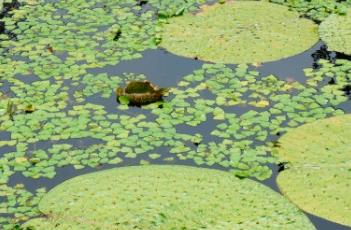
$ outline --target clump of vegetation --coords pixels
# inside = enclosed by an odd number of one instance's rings
[[[37,189],[34,193],[28,191],[23,184],[18,184],[12,187],[4,184],[0,184],[0,214],[7,213],[6,217],[0,215],[0,223],[1,229],[8,230],[20,229],[20,221],[22,223],[32,217],[36,217],[41,214],[38,208],[38,204],[46,192],[44,188]]]
[[[198,9],[198,5],[206,2],[206,0],[149,0],[150,4],[154,6],[157,10],[157,14],[159,18],[169,18],[171,17],[183,15],[184,13]]]
[[[127,104],[139,106],[149,104],[154,102],[161,101],[163,96],[168,92],[168,88],[160,88],[152,84],[148,81],[130,81],[125,88],[120,87],[116,89],[116,93],[118,97],[119,102],[123,104]]]
[[[329,15],[333,14],[337,14],[342,15],[346,14],[347,10],[351,5],[351,0],[308,0],[310,1],[302,0],[269,0],[272,2],[288,6],[290,8],[299,12],[302,16],[313,19],[318,22],[325,20]]]

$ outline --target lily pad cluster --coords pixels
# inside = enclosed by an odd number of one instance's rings
[[[174,98],[162,104],[162,108],[156,105],[152,108],[152,113],[158,115],[156,122],[165,126],[179,128],[185,125],[190,130],[198,127],[210,120],[214,120],[218,123],[210,132],[211,136],[219,139],[205,143],[199,138],[200,142],[196,142],[197,146],[195,150],[181,143],[170,150],[181,159],[194,159],[197,164],[219,164],[225,167],[233,167],[236,175],[245,177],[252,176],[262,179],[268,178],[270,174],[270,169],[264,165],[274,160],[266,155],[269,150],[266,144],[271,136],[278,135],[291,127],[295,127],[301,124],[334,115],[343,113],[343,111],[334,109],[337,105],[347,100],[347,96],[335,86],[335,92],[327,90],[331,86],[323,84],[321,78],[318,84],[321,90],[317,90],[313,87],[307,87],[297,82],[287,82],[280,80],[273,76],[259,77],[257,71],[250,71],[246,65],[241,65],[234,70],[222,65],[204,65],[203,68],[184,78],[173,91]]]
[[[28,217],[36,217],[41,214],[38,208],[39,201],[40,201],[46,192],[45,189],[39,189],[34,193],[27,191],[23,184],[18,184],[13,187],[8,186],[4,184],[0,184],[0,197],[1,201],[0,206],[0,214],[6,214],[6,217],[0,215],[0,225],[4,230],[20,229],[20,224],[18,223],[28,220]]]
[[[155,117],[155,120],[148,120],[146,115],[110,114],[103,105],[88,103],[72,105],[66,94],[61,95],[68,100],[64,102],[57,91],[48,94],[37,89],[33,90],[38,96],[37,104],[32,103],[35,109],[33,113],[25,113],[22,107],[22,99],[6,99],[1,102],[2,110],[1,129],[11,133],[10,137],[1,141],[0,146],[16,147],[15,151],[4,154],[2,158],[2,181],[7,182],[8,176],[17,171],[29,177],[54,177],[56,166],[74,165],[77,169],[86,166],[96,167],[101,164],[121,162],[125,156],[133,158],[145,153],[150,154],[157,153],[157,148],[164,146],[179,159],[192,159],[198,164],[218,164],[226,167],[237,168],[237,175],[246,176],[253,176],[263,179],[269,177],[270,171],[266,163],[273,162],[273,158],[267,157],[267,148],[265,144],[269,137],[299,124],[342,113],[334,107],[348,99],[340,89],[345,82],[332,86],[328,85],[323,86],[320,91],[312,87],[306,87],[299,83],[290,83],[280,80],[273,76],[259,77],[257,72],[248,70],[247,66],[243,65],[233,69],[220,65],[205,65],[202,69],[195,71],[193,75],[186,76],[172,92],[173,96],[164,103],[147,106]],[[205,123],[214,119],[219,125],[212,128],[211,135],[216,141],[204,142],[202,134],[196,129]],[[85,147],[75,147],[67,141],[72,140],[78,141],[90,137],[97,141]],[[13,101],[16,105],[11,119],[7,113],[9,101]],[[33,150],[34,144],[42,142],[51,142],[49,149],[37,147]],[[14,92],[19,95],[25,94],[27,85],[23,84],[22,89]],[[191,133],[179,131],[181,125],[195,131]],[[324,75],[320,75],[320,79],[314,79],[314,84],[320,85]],[[240,115],[234,110],[244,108]],[[202,98],[207,92],[209,99]],[[62,111],[60,106],[64,107],[68,111]],[[253,111],[260,108],[261,112]],[[51,101],[59,103],[53,105]],[[101,96],[106,95],[101,91]],[[260,142],[261,146],[256,145]]]
[[[350,158],[351,148],[349,140],[351,135],[351,115],[344,115],[331,118],[304,125],[296,129],[290,131],[279,139],[279,147],[277,149],[277,154],[281,161],[288,162],[288,168],[278,175],[277,181],[282,193],[304,210],[327,219],[346,225],[351,225],[351,199],[349,194],[351,187],[350,183],[351,179],[351,160]]]
[[[208,1],[209,0],[149,0],[150,4],[157,9],[157,16],[162,19],[176,16],[180,16],[187,12],[195,11],[197,10],[199,5],[204,3]]]
[[[33,74],[41,79],[53,78],[70,79],[78,80],[81,75],[86,73],[86,69],[100,67],[110,64],[115,64],[122,60],[128,60],[140,57],[140,52],[148,48],[155,47],[155,20],[152,20],[154,13],[150,11],[137,14],[141,9],[135,2],[126,0],[117,2],[105,1],[72,1],[48,2],[43,1],[32,1],[12,12],[11,16],[1,19],[8,30],[15,34],[16,39],[12,39],[5,34],[1,34],[1,51],[4,55],[1,67],[1,74],[10,78],[15,74],[29,75]]]
[[[249,228],[262,229],[315,229],[306,216],[282,197],[264,186],[249,180],[240,180],[228,173],[220,171],[179,166],[137,166],[108,170],[82,176],[66,181],[52,190],[40,201],[39,209],[46,217],[29,220],[23,227],[46,230],[51,229],[160,229],[245,229]]]
[[[77,170],[86,167],[96,167],[107,164],[121,165],[126,159],[133,159],[141,164],[157,162],[172,162],[176,159],[181,160],[190,160],[199,165],[218,165],[230,169],[237,177],[255,177],[259,179],[266,179],[272,174],[267,164],[277,161],[269,154],[271,147],[267,144],[273,136],[304,123],[344,113],[337,106],[349,98],[340,89],[349,83],[350,62],[345,60],[334,65],[329,63],[319,63],[325,67],[315,70],[306,68],[306,74],[310,77],[307,86],[297,82],[285,82],[273,76],[260,76],[258,72],[250,69],[246,64],[233,68],[218,64],[207,64],[179,82],[178,86],[171,90],[171,96],[164,103],[156,103],[143,107],[149,110],[154,118],[150,120],[148,115],[129,114],[128,110],[116,110],[120,114],[112,114],[105,106],[87,102],[82,96],[72,97],[70,91],[58,80],[48,92],[44,90],[46,87],[37,83],[25,84],[16,78],[12,79],[14,96],[10,98],[3,92],[0,104],[0,128],[10,135],[0,141],[0,148],[10,148],[0,157],[1,183],[5,184],[16,172],[30,178],[54,178],[57,167],[74,166]],[[123,82],[123,77],[103,75],[99,75],[97,82],[101,81],[107,87],[115,81]],[[200,129],[208,124],[216,124],[209,128],[210,139],[206,139]],[[35,109],[32,113],[25,113],[22,102],[32,103]],[[87,94],[102,98],[106,96],[105,90],[96,90]],[[333,72],[338,74],[334,85],[325,84],[325,80],[330,78]],[[93,87],[90,80],[81,84],[89,86]],[[126,78],[138,78],[143,76],[127,75]],[[112,87],[109,95],[115,98]],[[38,101],[26,101],[33,97]],[[29,98],[20,96],[29,94]],[[12,111],[11,117],[8,111]]]
[[[22,207],[26,199],[12,197],[15,187],[8,184],[12,176],[24,176],[28,179],[54,178],[58,167],[73,167],[78,170],[87,167],[97,168],[109,164],[120,166],[125,162],[136,164],[188,162],[202,166],[215,166],[230,170],[238,177],[251,177],[263,180],[272,175],[268,165],[277,159],[270,155],[271,146],[269,142],[276,135],[304,123],[344,113],[337,106],[348,99],[346,91],[349,86],[350,61],[341,61],[335,64],[323,62],[319,70],[306,69],[307,85],[279,80],[276,76],[262,76],[247,65],[232,67],[219,64],[208,64],[186,76],[171,91],[171,96],[165,101],[145,106],[138,110],[117,104],[114,88],[125,86],[126,82],[136,80],[146,80],[147,76],[131,73],[123,75],[105,74],[103,68],[121,61],[139,58],[143,50],[156,47],[161,38],[157,20],[162,9],[171,9],[167,14],[172,15],[185,5],[183,14],[189,11],[206,14],[206,7],[201,10],[194,10],[201,1],[142,1],[126,0],[118,1],[96,0],[54,1],[35,0],[23,2],[18,9],[10,11],[8,15],[0,19],[10,33],[0,34],[0,88],[0,185],[7,186],[0,200],[5,200],[1,222],[3,226],[14,226],[35,214]],[[296,17],[293,26],[303,22],[315,27],[312,23]],[[287,18],[293,14],[281,6],[273,5],[286,12]],[[269,3],[248,3],[253,5],[264,6]],[[36,207],[36,202],[27,202],[32,207]],[[232,225],[223,222],[219,227]],[[92,68],[101,74],[92,74]],[[314,40],[314,32],[308,38]],[[333,84],[325,83],[333,79]],[[283,16],[278,13],[277,20]]]
[[[306,68],[304,71],[305,75],[307,78],[307,84],[313,87],[317,87],[322,81],[328,83],[321,90],[327,95],[332,96],[331,100],[337,103],[344,100],[345,96],[350,97],[351,93],[351,61],[341,59],[337,59],[333,65],[326,60],[321,60],[318,62],[319,68],[317,72],[312,68]],[[323,104],[323,101],[320,102]]]
[[[299,18],[298,13],[289,11],[287,7],[265,2],[245,1],[237,1],[224,4],[216,4],[211,6],[205,5],[195,14],[189,13],[180,17],[175,17],[170,19],[163,25],[161,46],[174,53],[183,56],[219,63],[245,63],[266,62],[276,60],[298,54],[309,48],[318,41],[317,26],[310,20]]]
[[[334,14],[342,15],[346,14],[347,10],[351,5],[351,0],[334,1],[336,0],[311,0],[307,1],[303,0],[270,0],[270,2],[281,4],[287,6],[291,9],[295,10],[305,17],[310,18],[318,22],[324,21],[329,15]]]
[[[332,15],[327,18],[320,26],[319,31],[321,38],[327,43],[329,50],[340,52],[351,56],[351,7],[345,16],[336,15]]]
[[[110,76],[106,73],[94,74],[88,73],[90,74],[85,75],[81,82],[84,84],[73,83],[73,85],[79,87],[79,90],[77,87],[74,93],[75,100],[79,102],[84,102],[86,97],[94,96],[98,95],[104,98],[110,98],[112,94],[115,87],[120,85],[125,84],[130,81],[138,81],[145,80],[146,76],[142,74],[125,73],[121,76]]]

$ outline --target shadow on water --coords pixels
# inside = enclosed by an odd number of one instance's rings
[[[190,74],[195,70],[201,68],[204,62],[197,60],[177,56],[162,49],[148,50],[143,53],[143,58],[131,61],[125,61],[114,66],[110,66],[100,69],[92,69],[88,71],[93,74],[104,73],[111,75],[121,75],[129,72],[146,75],[148,80],[162,87],[173,87],[186,75]],[[314,67],[317,59],[315,53],[323,48],[324,43],[320,42],[307,51],[298,55],[275,62],[266,63],[256,68],[263,77],[272,74],[284,80],[292,80],[301,82],[305,82],[305,77],[303,72],[303,68]],[[66,180],[82,174],[113,168],[135,165],[139,165],[142,160],[147,159],[147,153],[136,156],[136,158],[124,158],[122,163],[115,165],[103,165],[96,168],[85,167],[87,168],[77,170],[70,166],[63,167],[56,170],[57,174],[53,179],[33,179],[27,178],[18,172],[10,177],[10,185],[14,185],[22,182],[30,192],[38,188],[43,187],[50,189]],[[163,155],[160,158],[149,162],[153,164],[171,164],[197,166],[192,160],[185,160],[171,159],[175,155],[170,153],[167,147],[162,147],[156,150]],[[217,124],[215,121],[209,120],[195,129],[190,131],[182,126],[178,126],[177,130],[181,132],[194,133],[201,133],[204,137],[204,141],[212,141],[216,139],[209,134]],[[309,214],[307,214],[310,219],[318,230],[346,230],[351,228],[340,225]],[[115,96],[103,100],[99,97],[94,96],[87,99],[88,102],[104,105],[108,113],[122,113],[117,108]],[[270,165],[274,175],[261,183],[278,192],[280,192],[275,180],[278,173],[278,165]],[[139,108],[131,108],[127,113],[138,114],[145,114],[152,119],[150,112]],[[351,112],[351,100],[338,106],[346,112]],[[222,170],[229,170],[218,165],[208,166],[200,166]],[[87,139],[83,144],[88,145],[93,145],[95,141]],[[0,137],[8,139],[9,135],[5,133],[0,133]],[[8,149],[0,148],[0,155],[12,149]],[[42,143],[42,148],[47,148],[52,144],[48,143]],[[80,140],[71,140],[72,144],[77,144]],[[243,108],[243,110],[239,109],[238,114],[248,108]],[[28,77],[27,80],[33,80]],[[278,137],[272,137],[273,140]],[[169,158],[169,161],[164,160]]]

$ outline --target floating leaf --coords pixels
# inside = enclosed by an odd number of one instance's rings
[[[327,18],[324,22],[322,22],[319,28],[319,32],[322,40],[326,42],[329,50],[344,53],[351,56],[351,32],[350,34],[351,28],[351,9],[349,9],[346,15],[332,15]]]
[[[298,14],[291,11],[286,7],[264,2],[247,1],[229,2],[225,4],[216,4],[212,6],[204,8],[197,14],[187,14],[182,16],[169,19],[163,26],[161,46],[177,54],[191,58],[196,57],[203,60],[222,63],[252,63],[272,61],[291,56],[299,53],[309,48],[318,41],[317,26],[309,20],[299,18]]]
[[[285,229],[315,229],[308,219],[296,208],[281,196],[262,185],[250,180],[241,180],[228,173],[215,170],[202,169],[180,166],[138,166],[115,169],[84,175],[67,181],[50,191],[41,201],[39,207],[43,214],[48,214],[47,218],[33,219],[25,223],[23,227],[32,227],[38,230],[43,229],[80,229],[84,228],[91,229],[99,228],[110,229],[131,229],[137,226],[141,229],[178,229],[189,228],[224,229],[242,228],[247,229],[253,228],[258,229],[276,228]]]
[[[306,211],[338,223],[351,226],[351,199],[349,195],[350,190],[351,172],[351,161],[350,157],[351,147],[349,143],[349,139],[351,135],[351,115],[344,115],[314,122],[302,126],[290,131],[279,140],[279,146],[276,150],[278,156],[282,162],[288,162],[287,169],[279,174],[277,180],[279,186],[283,193],[293,202]]]

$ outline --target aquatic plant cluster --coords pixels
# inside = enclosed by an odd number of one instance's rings
[[[303,0],[268,0],[271,2],[281,4],[287,6],[292,9],[297,11],[303,16],[309,18],[318,22],[324,21],[328,16],[332,14],[339,15],[345,15],[348,9],[351,5],[351,0],[307,0],[309,1]]]
[[[253,35],[256,40],[263,39],[262,49],[254,60],[246,57],[246,50],[240,51],[241,59],[223,59],[206,51],[203,57],[198,47],[188,55],[184,53],[184,42],[180,36],[174,52],[191,57],[223,63],[237,63],[235,67],[223,64],[204,64],[201,68],[186,76],[175,86],[171,87],[169,97],[164,101],[143,106],[140,113],[132,113],[130,104],[122,103],[107,106],[100,101],[116,97],[115,88],[124,86],[131,80],[144,81],[148,76],[132,73],[121,75],[93,74],[89,71],[141,57],[144,50],[156,48],[160,45],[172,51],[174,43],[168,38],[183,34],[173,28],[174,24],[189,23],[193,18],[211,11],[210,7],[198,7],[205,1],[107,0],[78,0],[56,1],[32,0],[18,3],[18,9],[12,8],[1,20],[7,33],[0,33],[0,50],[2,57],[0,61],[0,210],[0,224],[5,229],[11,229],[32,217],[41,216],[38,203],[45,191],[40,189],[34,193],[29,191],[22,185],[10,186],[11,177],[19,174],[29,179],[54,178],[59,167],[72,166],[77,170],[87,167],[95,168],[108,164],[120,166],[126,160],[133,159],[134,164],[189,162],[201,166],[217,166],[231,171],[233,175],[242,178],[250,177],[264,180],[271,176],[269,165],[278,162],[279,158],[271,154],[275,137],[302,124],[345,113],[338,106],[349,99],[345,90],[351,87],[351,61],[339,59],[333,64],[321,59],[319,69],[305,68],[306,82],[284,81],[273,75],[263,76],[252,66],[244,63],[263,62],[287,57],[308,49],[318,38],[317,25],[299,17],[282,6],[265,2],[243,2],[237,5],[244,12],[249,8],[258,5],[277,12],[277,21],[288,14],[303,31],[295,40],[283,36],[274,40],[264,39],[272,36],[272,31],[268,31],[271,18],[257,26],[248,21],[244,13],[235,19],[240,23],[236,31],[252,26],[258,29],[258,33],[243,34],[239,41]],[[308,36],[309,41],[298,45],[296,50],[267,54],[265,45],[295,44],[301,36]],[[198,128],[216,123],[210,130],[210,141]],[[333,17],[347,17],[333,15],[324,22],[328,25],[335,23]],[[328,45],[335,42],[327,39],[332,37],[326,34],[325,39]],[[334,48],[337,52],[349,53],[341,48]],[[320,28],[321,38],[327,29]],[[218,3],[218,14],[224,16]],[[288,33],[296,29],[286,26]],[[333,47],[351,47],[340,44]],[[349,40],[343,37],[336,42]],[[222,222],[222,229],[229,226]],[[285,46],[279,46],[281,52]],[[225,56],[227,51],[221,50]]]

